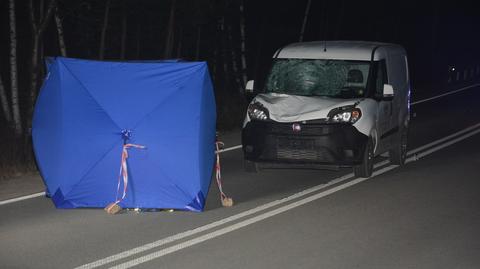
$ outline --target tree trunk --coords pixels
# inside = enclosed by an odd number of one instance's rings
[[[1,76],[0,77],[0,100],[4,117],[8,124],[11,124],[12,120],[9,104],[5,90],[3,82]]]
[[[218,67],[217,69],[218,61],[218,56],[219,44],[218,46],[220,22],[218,21],[216,25],[216,29],[214,38],[214,42],[212,68],[212,79],[214,83],[217,82],[217,78],[221,76],[218,75]]]
[[[111,0],[107,0],[105,8],[103,25],[102,28],[100,41],[99,54],[99,59],[102,60],[104,59],[105,44],[106,32],[108,25],[109,16],[109,12],[110,8]]]
[[[233,40],[232,34],[232,30],[231,26],[228,26],[228,36],[229,46],[231,54],[231,61],[232,69],[235,81],[237,85],[239,94],[240,93],[241,95],[244,91],[242,82],[240,80],[240,74],[238,70],[237,61],[237,56],[236,51]]]
[[[38,74],[39,70],[38,66],[39,56],[38,58],[39,44],[39,37],[38,35],[34,35],[32,48],[31,63],[31,69],[30,90],[30,100],[31,110],[33,113],[33,107],[35,103],[37,88]]]
[[[15,133],[19,137],[22,133],[22,123],[19,104],[18,87],[17,62],[16,48],[17,44],[16,31],[15,5],[15,0],[10,0],[9,3],[10,42],[10,69],[11,91],[11,101],[13,117],[13,121]]]
[[[172,54],[173,47],[174,35],[175,12],[176,0],[173,0],[171,6],[169,20],[167,31],[166,41],[165,45],[164,58],[171,58]]]
[[[123,1],[122,20],[122,26],[121,45],[121,52],[120,59],[124,60],[125,58],[126,48],[126,44],[127,26],[127,4],[126,0]]]
[[[222,16],[221,23],[220,44],[221,48],[221,52],[219,58],[222,64],[222,68],[223,74],[219,78],[222,82],[221,90],[223,98],[219,100],[223,105],[223,115],[230,115],[229,111],[230,111],[232,105],[231,100],[232,102],[232,97],[230,94],[231,90],[231,73],[229,69],[228,60],[227,36],[226,31],[225,15]],[[224,15],[226,9],[224,7]],[[227,6],[227,4],[224,5]]]
[[[223,16],[221,20],[221,36],[220,34],[221,40],[221,48],[222,46],[221,53],[221,57],[223,69],[223,74],[224,86],[223,90],[224,90],[228,89],[227,84],[229,76],[227,60],[227,50],[226,41],[225,20],[225,16]]]
[[[31,21],[33,30],[32,33],[32,43],[31,66],[30,89],[30,102],[28,111],[27,124],[28,129],[31,125],[32,118],[34,106],[36,100],[39,69],[39,48],[41,39],[51,17],[53,15],[56,4],[56,0],[51,0],[48,7],[47,12],[43,18],[40,18],[40,22],[37,24],[34,14],[34,9],[33,5],[32,0],[29,1],[30,13]]]
[[[256,34],[257,36],[257,42],[255,48],[254,60],[253,67],[253,73],[252,71],[253,76],[252,79],[257,80],[259,79],[262,74],[259,72],[261,64],[260,65],[262,52],[265,36],[266,28],[266,24],[269,20],[269,15],[265,15],[267,16],[262,17],[260,24],[259,29]]]
[[[246,55],[245,34],[245,22],[244,5],[244,1],[242,0],[240,2],[239,10],[240,8],[240,22],[241,52],[241,59],[242,75],[242,79],[243,85],[240,86],[244,88],[246,84],[247,80],[247,70]]]
[[[299,42],[302,42],[304,37],[304,34],[306,26],[308,20],[309,12],[311,4],[311,0],[308,0],[305,10],[302,26],[301,31],[300,30]]]
[[[58,37],[59,46],[60,52],[63,57],[67,57],[66,44],[65,46],[63,27],[62,22],[59,15],[58,8],[58,6],[55,10],[55,15],[54,13]]]
[[[40,42],[38,46],[38,59],[44,59],[45,57],[44,46],[43,42]],[[44,17],[45,13],[44,14],[45,8],[45,0],[40,0],[39,15],[39,17],[40,19]],[[38,66],[37,78],[43,78],[44,76],[44,65],[40,64]]]

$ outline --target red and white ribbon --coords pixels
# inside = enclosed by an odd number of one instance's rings
[[[224,144],[223,142],[217,141],[215,142],[216,146],[216,163],[215,167],[216,175],[216,181],[219,189],[220,195],[220,197],[223,201],[223,199],[227,198],[227,197],[223,191],[221,179],[221,175],[220,156],[220,146],[223,146]]]
[[[122,153],[120,169],[118,180],[117,191],[116,196],[116,200],[113,204],[115,205],[119,203],[126,197],[128,182],[128,167],[127,163],[128,153],[128,149],[131,148],[145,149],[146,147],[141,145],[133,144],[124,144],[123,146]],[[121,180],[123,177],[123,191],[122,196],[119,200],[118,196],[120,191]]]

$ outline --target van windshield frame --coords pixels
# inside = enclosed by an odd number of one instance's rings
[[[369,74],[373,71],[371,67],[372,61],[341,60],[319,59],[277,58],[273,62],[263,88],[263,93],[277,93],[293,95],[310,96],[319,96],[344,99],[359,98],[365,97],[369,90],[371,83],[370,82],[374,74]]]

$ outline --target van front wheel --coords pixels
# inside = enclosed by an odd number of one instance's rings
[[[374,154],[373,150],[374,148],[372,139],[369,139],[366,146],[363,156],[362,164],[354,166],[354,175],[357,177],[362,177],[367,178],[371,176],[373,171],[373,164]]]
[[[389,152],[389,156],[390,162],[391,164],[403,166],[405,163],[406,158],[407,154],[407,146],[408,130],[405,126],[400,132],[399,136],[398,141]]]

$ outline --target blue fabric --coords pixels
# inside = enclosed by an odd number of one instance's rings
[[[104,207],[115,200],[116,196],[123,142],[146,146],[146,149],[129,148],[128,168],[129,178],[126,198],[119,205],[128,208],[158,208],[197,211],[203,210],[213,171],[216,111],[212,85],[206,62],[102,62],[58,57],[48,63],[48,73],[38,98],[34,113],[32,133],[35,153],[42,177],[56,207],[61,208],[94,207]]]

